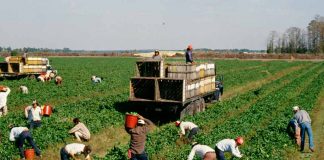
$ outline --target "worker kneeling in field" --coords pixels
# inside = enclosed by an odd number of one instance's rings
[[[96,76],[92,76],[91,79],[93,83],[101,83],[103,79],[103,78],[98,77]]]
[[[57,85],[61,85],[62,81],[62,77],[60,76],[56,76],[55,79],[55,84]]]
[[[13,125],[9,125],[10,132],[9,139],[11,141],[15,141],[20,153],[20,156],[23,160],[25,157],[24,152],[23,145],[26,139],[28,142],[32,147],[35,151],[37,156],[41,156],[41,152],[37,146],[36,145],[30,133],[28,128],[24,127],[14,127]]]
[[[78,141],[80,142],[82,141],[81,139],[88,141],[90,140],[90,132],[86,126],[81,122],[80,121],[78,118],[74,118],[73,121],[75,125],[69,132],[69,134],[74,134]]]
[[[300,133],[301,131],[299,126],[296,120],[295,119],[291,119],[288,124],[287,129],[287,131],[290,137],[294,138],[296,144],[299,146],[301,145],[301,140]]]
[[[240,158],[244,155],[243,154],[242,155],[237,147],[243,144],[243,139],[242,137],[238,137],[234,140],[235,139],[225,139],[218,142],[215,147],[216,154],[217,160],[225,160],[224,152],[231,152],[233,156]]]
[[[147,155],[145,151],[145,145],[147,137],[147,133],[148,133],[150,129],[149,127],[152,126],[153,123],[149,120],[139,115],[138,116],[139,119],[137,125],[135,128],[129,128],[125,127],[125,129],[127,132],[131,137],[130,148],[128,151],[128,157],[132,160],[146,160],[148,159]]]
[[[196,142],[193,142],[192,145],[192,149],[188,157],[188,160],[193,160],[193,159],[196,153],[198,155],[200,159],[205,160],[216,160],[216,155],[215,150],[210,147],[209,146],[200,144]]]
[[[90,160],[91,159],[90,156],[91,151],[92,151],[90,146],[78,143],[70,143],[72,144],[68,144],[62,148],[61,147],[60,154],[61,160],[69,160],[71,158],[75,159],[73,160],[78,160],[78,158],[76,158],[76,154],[77,155],[83,154],[84,155],[86,160]]]
[[[193,138],[193,136],[197,134],[199,130],[199,127],[195,124],[191,122],[180,121],[176,121],[175,124],[178,127],[180,127],[180,138],[186,135],[187,131],[188,133],[189,131],[188,138],[190,142]]]
[[[29,129],[33,129],[34,128],[39,127],[41,126],[41,122],[42,110],[37,101],[35,99],[32,104],[32,106],[27,106],[25,109],[25,116],[28,120],[29,124]]]
[[[20,86],[19,88],[21,92],[21,93],[26,94],[28,94],[28,88],[25,86]]]
[[[0,117],[7,115],[8,111],[7,106],[7,98],[9,94],[11,91],[9,87],[4,86],[0,86]]]

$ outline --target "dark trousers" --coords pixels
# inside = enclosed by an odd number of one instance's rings
[[[146,152],[144,151],[143,153],[139,154],[137,154],[131,153],[131,160],[148,160],[148,158]]]
[[[29,129],[33,130],[31,129],[39,127],[41,126],[41,121],[31,121],[29,127]]]
[[[215,147],[216,155],[217,160],[225,160],[224,152],[219,149],[218,148],[217,146]]]
[[[23,131],[16,140],[16,144],[18,148],[20,153],[20,157],[22,158],[26,157],[24,156],[24,152],[23,145],[25,140],[25,138],[28,142],[32,147],[35,151],[37,156],[38,156],[42,153],[41,152],[33,140],[29,131]]]
[[[189,132],[188,139],[191,140],[193,139],[193,136],[197,134],[199,130],[199,128],[197,127],[195,128],[194,128]]]
[[[69,154],[65,149],[65,147],[63,147],[62,149],[61,147],[60,154],[61,160],[69,160],[70,156]]]

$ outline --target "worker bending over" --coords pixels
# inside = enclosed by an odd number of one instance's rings
[[[193,138],[193,136],[197,134],[199,130],[199,127],[195,124],[191,122],[180,121],[176,121],[175,124],[178,127],[180,127],[180,137],[185,136],[189,131],[188,138],[190,142]]]
[[[7,98],[9,94],[11,91],[9,87],[4,86],[0,86],[0,117],[7,115],[8,111],[7,104]]]
[[[35,151],[37,156],[41,157],[41,152],[37,146],[36,145],[30,133],[28,128],[24,127],[14,127],[13,125],[9,125],[9,130],[12,130],[10,131],[9,140],[11,141],[15,141],[20,153],[20,156],[23,160],[25,157],[24,152],[23,145],[25,141],[26,140],[32,147]]]
[[[32,104],[32,106],[27,106],[25,109],[25,116],[28,120],[29,124],[29,129],[31,129],[36,128],[41,126],[41,122],[42,110],[37,101],[35,99]]]
[[[299,146],[301,145],[301,140],[300,133],[301,131],[299,126],[296,120],[295,119],[291,119],[288,124],[287,129],[287,131],[290,137],[294,138],[296,144]]]
[[[56,76],[55,79],[55,84],[57,85],[61,85],[62,81],[62,77],[60,76]]]
[[[129,153],[128,157],[132,160],[146,160],[148,159],[147,155],[145,151],[145,145],[147,137],[148,131],[149,133],[150,128],[153,124],[151,121],[145,118],[140,115],[138,115],[139,120],[138,121],[137,126],[134,128],[129,128],[125,127],[125,131],[126,130],[129,135],[130,133],[131,139]]]
[[[192,145],[192,149],[188,157],[188,160],[193,160],[193,159],[195,155],[196,153],[200,159],[205,160],[216,160],[216,157],[215,150],[210,147],[209,146],[200,144],[196,142],[193,142]]]
[[[243,139],[242,137],[238,137],[234,140],[235,139],[225,139],[218,142],[215,147],[216,154],[217,160],[225,160],[225,157],[224,152],[228,152],[232,153],[232,155],[238,158],[240,158],[244,155],[243,154],[242,155],[237,147],[243,144]]]
[[[19,88],[22,94],[28,94],[28,88],[25,86],[20,86]]]
[[[96,76],[92,76],[91,79],[93,83],[101,83],[103,79],[103,78],[98,77]]]
[[[75,156],[78,155],[82,154],[84,155],[86,160],[90,160],[90,154],[92,150],[91,151],[91,146],[78,143],[70,143],[72,144],[68,144],[62,148],[61,147],[60,154],[61,160],[70,160],[68,159],[73,158],[75,160],[80,160]]]
[[[83,141],[81,139],[88,141],[90,140],[90,132],[86,126],[81,122],[80,121],[78,118],[74,118],[73,121],[75,125],[69,132],[69,134],[74,134],[74,135],[80,143],[81,142]]]
[[[309,149],[313,152],[314,152],[314,148],[313,137],[311,125],[311,119],[309,115],[305,110],[301,110],[298,105],[293,107],[293,112],[295,113],[294,118],[297,122],[299,125],[301,129],[301,147],[300,151],[302,151],[304,150],[305,136],[305,132],[307,132],[309,140]]]

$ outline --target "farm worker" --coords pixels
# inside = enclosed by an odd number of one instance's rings
[[[9,125],[10,132],[9,139],[11,141],[15,141],[20,153],[20,157],[24,159],[25,158],[24,153],[23,145],[26,139],[29,144],[30,144],[35,151],[37,156],[41,157],[41,152],[39,148],[36,145],[30,133],[28,128],[24,127],[14,127],[13,125]]]
[[[199,127],[195,124],[191,122],[180,121],[176,121],[175,124],[178,127],[180,127],[180,137],[184,136],[185,134],[186,136],[186,132],[189,132],[188,138],[190,141],[194,138],[192,137],[197,134],[199,130]]]
[[[296,120],[295,119],[291,119],[288,124],[287,129],[287,131],[290,136],[294,138],[297,145],[300,146],[301,143],[300,132],[301,131],[299,126]]]
[[[20,86],[19,88],[22,93],[24,94],[28,94],[28,88],[25,86]]]
[[[162,60],[162,58],[158,50],[155,50],[154,55],[152,57],[153,60]]]
[[[93,83],[101,83],[103,78],[101,78],[96,76],[92,76],[91,79]]]
[[[216,157],[215,150],[210,147],[209,146],[200,144],[196,142],[193,142],[192,145],[192,149],[188,157],[188,160],[193,160],[193,159],[196,153],[198,155],[200,159],[207,160],[216,160]]]
[[[90,160],[90,154],[92,150],[90,145],[86,145],[78,143],[70,143],[72,144],[67,144],[67,145],[61,148],[60,153],[61,160],[70,160],[68,159],[73,158],[75,160],[80,160],[75,156],[78,155],[82,154],[84,155],[86,160]]]
[[[9,94],[11,91],[9,87],[4,86],[0,86],[0,117],[4,116],[2,115],[7,115],[8,110],[7,107],[7,98]]]
[[[75,125],[69,132],[69,134],[74,134],[78,141],[81,142],[83,141],[80,139],[83,139],[87,141],[91,140],[90,139],[90,133],[87,127],[81,122],[80,122],[79,118],[74,118],[73,121]]]
[[[138,120],[137,124],[135,128],[129,128],[125,127],[125,129],[127,132],[131,137],[130,148],[128,152],[130,154],[128,155],[131,160],[146,160],[148,159],[147,155],[145,151],[145,144],[147,136],[148,131],[149,133],[150,128],[153,124],[151,121],[145,118],[140,115],[138,115]]]
[[[44,72],[45,73],[41,73],[38,77],[37,79],[42,82],[49,81],[51,80],[50,75],[50,73]]]
[[[215,100],[220,101],[221,99],[222,94],[223,96],[223,86],[221,82],[220,81],[216,81],[215,83],[216,87],[215,96]]]
[[[62,77],[60,76],[56,76],[55,79],[55,84],[57,85],[61,85],[62,81]]]
[[[192,51],[193,49],[191,44],[189,45],[188,46],[185,53],[186,59],[186,63],[194,63],[192,55]]]
[[[39,127],[41,126],[41,122],[42,110],[37,101],[35,99],[32,104],[32,106],[27,106],[25,109],[25,117],[28,118],[28,122],[30,123],[29,126],[30,129],[37,128],[35,127]]]
[[[301,110],[298,105],[293,107],[293,112],[295,113],[294,118],[297,122],[299,125],[301,129],[301,150],[299,151],[303,151],[304,150],[305,136],[305,132],[307,132],[309,139],[309,147],[312,152],[314,152],[314,148],[313,137],[311,125],[311,119],[309,115],[305,110]]]
[[[217,160],[225,160],[224,152],[231,152],[233,156],[240,158],[244,155],[243,154],[242,155],[237,147],[243,144],[243,139],[242,137],[238,137],[234,140],[235,139],[225,139],[218,142],[215,147],[216,154]]]
[[[28,51],[26,49],[22,56],[22,60],[24,64],[27,64],[27,53]]]

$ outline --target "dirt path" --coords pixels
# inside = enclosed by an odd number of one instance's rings
[[[315,159],[322,160],[324,159],[324,88],[323,88],[318,98],[315,108],[311,114],[312,120],[312,126],[314,138],[315,148],[315,154],[314,152],[312,156],[311,154],[311,159]]]

